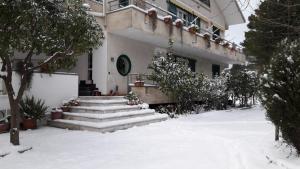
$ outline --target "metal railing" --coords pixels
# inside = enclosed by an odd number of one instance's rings
[[[148,85],[157,86],[157,83],[152,80],[149,80],[150,75],[145,74],[141,74],[133,73],[134,74],[130,74],[127,76],[128,80],[128,85],[132,85],[137,81],[143,81],[146,86]]]
[[[145,0],[112,0],[108,2],[108,12],[111,12],[120,9],[128,7],[129,5],[133,5],[137,7],[146,11],[152,8],[155,8],[157,11],[157,15],[163,17],[168,15],[172,16],[173,20],[174,21],[179,18],[177,15],[169,11],[164,9],[153,3],[149,2]],[[229,41],[225,39],[220,36],[215,34],[211,31],[210,30],[199,27],[199,28],[198,35],[200,35],[199,33],[204,34],[209,34],[210,36],[210,40],[213,41],[218,38],[222,40],[223,44],[227,43],[229,46],[234,47],[237,51],[242,52],[242,50],[243,48],[239,45]],[[180,18],[183,22],[184,23],[184,27],[186,28],[194,23],[188,21],[181,18]]]

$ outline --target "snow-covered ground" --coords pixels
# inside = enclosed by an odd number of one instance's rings
[[[8,134],[0,134],[0,154],[11,153],[0,159],[0,168],[3,169],[75,169],[300,169],[300,160],[290,148],[274,142],[274,128],[272,124],[265,120],[264,111],[261,107],[255,107],[257,108],[241,110],[237,109],[224,111],[215,111],[194,115],[183,116],[177,119],[173,119],[163,122],[112,133],[102,134],[93,132],[77,131],[71,131],[46,127],[32,131],[21,132],[21,140],[22,146],[16,148],[8,144],[9,139]],[[21,154],[16,151],[32,146],[33,149]]]

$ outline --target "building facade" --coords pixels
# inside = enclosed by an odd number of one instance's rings
[[[55,74],[53,76],[43,75],[36,75],[36,80],[33,80],[33,86],[37,85],[40,91],[36,91],[32,88],[30,92],[45,100],[48,105],[55,106],[59,104],[62,100],[80,95],[93,95],[95,90],[101,92],[102,95],[108,95],[113,94],[124,95],[130,90],[134,90],[142,96],[148,95],[144,99],[146,102],[155,103],[167,102],[163,95],[157,91],[157,86],[153,86],[149,84],[142,88],[135,88],[131,85],[137,75],[146,75],[151,73],[148,67],[152,60],[154,54],[166,51],[170,37],[174,42],[174,54],[179,57],[186,58],[192,71],[203,73],[209,77],[219,74],[225,68],[230,64],[240,64],[245,62],[245,57],[241,50],[237,45],[225,40],[225,31],[232,25],[244,23],[245,20],[237,3],[235,0],[99,0],[83,0],[84,6],[89,8],[88,12],[96,17],[97,21],[103,28],[105,39],[102,46],[97,49],[91,49],[89,53],[85,54],[78,58],[78,63],[70,72]],[[2,103],[6,103],[6,107],[8,107],[5,94],[5,90],[2,83],[0,85],[0,97]],[[195,32],[191,31],[193,27],[199,27]],[[58,93],[51,93],[50,89]],[[48,101],[50,96],[53,101]],[[167,20],[171,18],[171,22]]]
[[[105,39],[102,47],[95,49],[88,54],[79,58],[78,64],[72,71],[78,73],[81,83],[93,83],[103,95],[113,93],[117,90],[119,95],[128,93],[128,84],[132,83],[132,75],[141,74],[150,74],[148,67],[155,53],[165,51],[168,46],[168,42],[170,38],[174,40],[174,51],[176,56],[182,57],[187,59],[192,70],[196,72],[203,73],[210,77],[220,73],[228,64],[241,63],[245,62],[245,57],[236,45],[225,40],[225,32],[230,25],[240,24],[246,22],[236,1],[228,0],[126,0],[115,0],[99,1],[85,0],[85,4],[90,7],[90,14],[96,16],[97,20],[103,27],[105,35]],[[196,33],[190,33],[189,28],[196,25],[199,28]],[[175,26],[179,18],[182,22],[183,26],[182,28]],[[173,18],[171,24],[164,21],[169,17]],[[151,16],[151,11],[157,12],[157,16]],[[88,94],[84,92],[80,94]]]

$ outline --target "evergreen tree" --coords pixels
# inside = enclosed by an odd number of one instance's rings
[[[292,42],[288,42],[287,40],[283,40],[280,44],[278,48],[279,48],[278,53],[272,58],[271,63],[266,70],[266,74],[262,75],[262,82],[261,99],[263,104],[267,111],[267,116],[280,130],[282,134],[283,139],[296,148],[300,155],[300,106],[299,102],[300,98],[300,40],[296,40]]]
[[[245,51],[247,55],[255,57],[255,63],[259,66],[260,70],[263,70],[264,66],[269,64],[272,57],[277,48],[277,44],[284,39],[288,37],[291,40],[300,39],[300,0],[266,0],[261,2],[259,8],[255,10],[255,14],[250,16],[248,25],[249,31],[244,34],[246,38],[243,44],[245,47]]]
[[[231,69],[227,71],[226,75],[228,79],[227,82],[228,89],[230,94],[232,94],[234,98],[234,103],[237,99],[240,103],[240,106],[248,106],[248,101],[257,94],[258,89],[259,81],[256,71],[250,70],[247,66],[243,65],[234,65]]]
[[[70,68],[73,64],[77,56],[88,51],[91,48],[99,46],[103,37],[102,29],[97,23],[94,17],[93,17],[86,12],[86,8],[82,6],[82,1],[78,0],[68,1],[68,4],[63,1],[35,0],[0,0],[0,58],[3,62],[1,70],[0,77],[5,83],[9,99],[11,114],[11,135],[10,140],[12,144],[19,145],[19,121],[20,117],[19,104],[25,90],[28,85],[28,78],[33,71],[45,66],[49,66],[55,69],[64,68]],[[20,74],[20,87],[16,92],[13,88],[12,79],[14,69],[13,65],[17,57],[20,61],[18,73]],[[42,61],[34,65],[32,61],[33,56]],[[26,54],[24,57],[17,56],[18,52]]]

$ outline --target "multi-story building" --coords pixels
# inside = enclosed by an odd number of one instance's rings
[[[245,57],[241,51],[236,45],[225,40],[225,32],[230,25],[240,24],[245,22],[243,15],[236,1],[234,0],[115,0],[99,1],[85,0],[85,5],[91,8],[90,13],[96,16],[99,23],[103,26],[105,37],[103,46],[90,52],[87,57],[85,56],[80,57],[77,67],[73,71],[79,74],[80,83],[88,82],[93,82],[102,94],[109,94],[117,89],[119,94],[124,94],[128,92],[128,84],[132,83],[133,75],[138,74],[150,74],[149,66],[155,52],[165,51],[168,46],[169,39],[172,38],[175,42],[173,47],[176,56],[185,58],[189,61],[189,65],[193,71],[200,72],[205,74],[210,77],[220,73],[228,64],[241,63],[245,62]],[[196,32],[188,30],[195,25],[199,28]],[[181,19],[183,27],[175,26],[179,19]],[[89,94],[83,91],[79,94]],[[166,19],[172,18],[171,23]]]
[[[95,16],[100,25],[102,25],[105,36],[105,39],[102,46],[97,49],[94,49],[79,58],[77,65],[71,72],[79,75],[62,73],[49,76],[36,75],[31,92],[41,98],[44,98],[49,105],[54,106],[67,97],[74,97],[78,96],[78,82],[79,84],[79,95],[90,95],[94,94],[92,90],[96,88],[104,95],[116,93],[123,96],[127,93],[137,74],[150,74],[148,67],[153,57],[156,52],[165,52],[168,46],[168,42],[170,38],[174,41],[173,49],[176,56],[188,59],[190,69],[196,72],[203,73],[210,77],[220,73],[225,68],[230,64],[245,62],[245,57],[238,46],[225,40],[225,32],[230,25],[239,24],[246,22],[236,0],[105,0],[101,1],[89,0],[83,0],[86,7],[90,8],[89,13]],[[153,103],[167,102],[167,99],[158,91],[156,86],[150,85],[145,85],[144,87],[136,88],[132,87],[146,102]],[[196,25],[199,29],[198,30],[188,29]],[[6,91],[1,89],[0,95]]]

